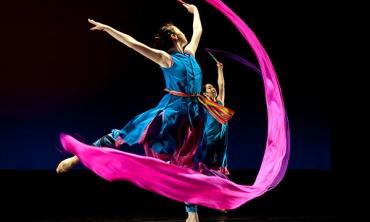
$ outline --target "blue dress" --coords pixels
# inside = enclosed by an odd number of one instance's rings
[[[227,155],[228,123],[224,124],[219,123],[212,115],[207,112],[205,131],[207,136],[207,153],[205,163],[209,168],[219,169],[219,167],[226,168],[227,166]],[[223,105],[222,101],[217,101],[218,104]]]
[[[194,163],[203,162],[206,154],[206,138],[204,128],[206,113],[205,109],[198,101],[196,97],[183,97],[170,94],[165,94],[157,106],[135,117],[130,121],[120,130],[114,129],[111,135],[115,140],[119,139],[129,145],[140,144],[144,146],[147,155],[155,157],[172,163],[178,165],[194,168]],[[162,69],[167,89],[188,94],[200,94],[202,82],[202,72],[197,62],[192,54],[176,52],[171,53],[172,61],[172,67]]]

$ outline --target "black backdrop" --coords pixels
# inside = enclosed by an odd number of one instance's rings
[[[58,162],[69,155],[60,150],[58,136],[60,132],[71,133],[90,143],[113,128],[120,128],[133,116],[155,105],[163,94],[163,79],[157,66],[103,33],[89,31],[88,18],[108,24],[147,44],[152,42],[154,34],[163,23],[171,21],[180,27],[189,38],[191,33],[191,16],[173,0],[150,1],[71,1],[34,1],[2,1],[0,17],[2,23],[1,40],[0,135],[1,141],[0,158],[2,201],[7,204],[3,211],[12,218],[62,218],[79,215],[124,215],[139,214],[182,215],[183,205],[139,189],[124,182],[109,183],[84,170],[76,170],[64,175],[55,175],[54,169]],[[338,41],[330,34],[339,23],[328,13],[333,11],[333,4],[324,5],[319,1],[291,2],[259,1],[224,1],[247,22],[265,47],[276,69],[281,86],[290,123],[292,140],[291,158],[286,177],[277,188],[231,212],[231,216],[244,215],[341,215],[354,214],[348,210],[352,204],[356,211],[365,207],[356,205],[356,195],[348,191],[349,176],[334,180],[338,174],[338,147],[343,144],[331,143],[332,132],[329,110],[332,99],[330,79],[335,73],[326,63],[333,58],[331,54],[333,42]],[[230,124],[230,166],[233,180],[240,183],[251,183],[255,177],[264,149],[267,123],[262,82],[257,74],[234,62],[218,58],[225,63],[226,93],[226,103],[238,112]],[[256,64],[253,54],[238,33],[224,17],[203,1],[192,1],[200,10],[204,30],[197,58],[203,70],[205,82],[216,83],[216,66],[205,52],[204,47],[220,49],[239,54]],[[206,209],[201,209],[203,213],[217,213]]]

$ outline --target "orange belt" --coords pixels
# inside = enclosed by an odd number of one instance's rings
[[[165,91],[172,95],[183,97],[197,97],[198,101],[203,105],[216,120],[222,124],[226,124],[231,118],[234,114],[235,112],[231,109],[221,105],[208,99],[204,96],[199,94],[188,94],[181,92],[165,89]]]

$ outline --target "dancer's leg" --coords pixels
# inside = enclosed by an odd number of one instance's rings
[[[186,203],[185,205],[186,211],[188,214],[188,219],[187,217],[186,222],[199,222],[199,219],[197,211],[197,205],[190,204]]]
[[[56,172],[59,173],[63,173],[67,172],[77,165],[79,162],[79,160],[77,156],[73,156],[63,160],[59,163],[56,169]],[[99,139],[93,143],[94,146],[101,147],[106,147],[115,148],[115,140],[112,136],[112,134],[107,134]]]

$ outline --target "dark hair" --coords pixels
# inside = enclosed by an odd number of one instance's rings
[[[173,42],[170,35],[175,33],[174,31],[173,24],[171,23],[167,23],[162,27],[160,29],[155,36],[154,43],[154,48],[166,51],[173,47]]]
[[[206,85],[208,84],[203,84],[202,87],[202,91],[203,93],[206,92]]]

